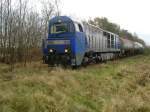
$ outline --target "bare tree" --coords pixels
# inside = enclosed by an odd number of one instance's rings
[[[59,9],[59,6],[60,0],[55,0],[55,4],[57,11],[56,12],[56,16],[60,16],[60,12],[61,13]]]
[[[44,0],[46,1],[42,1],[42,6],[43,4],[42,11],[43,24],[44,28],[44,36],[46,37],[47,36],[48,28],[48,23],[51,17],[54,16],[56,11],[55,10],[55,6],[54,6],[52,2],[51,4],[51,2],[47,0],[48,1]]]

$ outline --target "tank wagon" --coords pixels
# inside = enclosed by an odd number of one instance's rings
[[[121,57],[122,56],[130,56],[136,54],[143,53],[144,49],[143,45],[137,42],[126,39],[122,37],[123,38],[120,38],[121,45],[120,50]]]
[[[53,18],[52,18],[49,23],[49,27],[48,38],[44,40],[43,41],[43,61],[48,64],[53,66],[54,65],[58,64],[67,65],[74,67],[82,65],[82,64],[85,65],[91,62],[99,62],[112,59],[119,56],[132,54],[137,52],[141,52],[143,49],[143,45],[137,42],[121,38],[116,34],[102,29],[96,26],[83,22],[74,21],[74,20],[66,16],[58,16]]]

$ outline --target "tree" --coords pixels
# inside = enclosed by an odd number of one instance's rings
[[[58,7],[58,3],[49,1],[45,2],[45,0],[42,0],[43,7],[42,12],[42,16],[36,11],[34,11],[28,7],[28,1],[30,0],[20,0],[16,1],[15,6],[11,4],[13,0],[1,0],[0,3],[0,61],[3,62],[7,63],[11,65],[11,69],[13,69],[13,65],[17,62],[22,62],[26,64],[27,61],[32,60],[35,53],[33,53],[35,50],[39,52],[40,55],[40,51],[39,47],[41,46],[42,41],[41,41],[44,36],[45,38],[48,31],[48,23],[52,16],[56,15],[56,7]]]
[[[44,1],[42,1],[42,6],[43,4],[42,11],[43,24],[44,30],[44,36],[47,37],[48,28],[48,24],[51,17],[54,16],[56,11],[55,10],[55,6],[53,5],[54,4],[47,0]],[[56,3],[57,3],[57,2],[56,1]]]

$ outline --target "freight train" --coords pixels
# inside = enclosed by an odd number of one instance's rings
[[[60,64],[65,65],[69,65],[73,67],[76,67],[82,65],[86,65],[90,63],[91,62],[96,62],[96,63],[112,59],[119,57],[131,55],[143,52],[144,48],[143,45],[137,42],[133,41],[124,38],[118,37],[120,36],[116,34],[102,29],[98,27],[85,22],[79,22],[74,20],[69,17],[65,16],[59,16],[52,18],[49,23],[49,27],[48,38],[44,40],[43,41],[42,49],[43,53],[43,61],[47,64],[52,66]]]

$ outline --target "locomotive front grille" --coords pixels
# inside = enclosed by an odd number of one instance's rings
[[[61,53],[57,54],[53,53],[55,54],[50,54],[48,57],[48,63],[51,65],[55,65],[56,63],[56,65],[60,64],[65,65],[70,65],[71,63],[71,57],[70,53],[66,54],[68,53]]]

